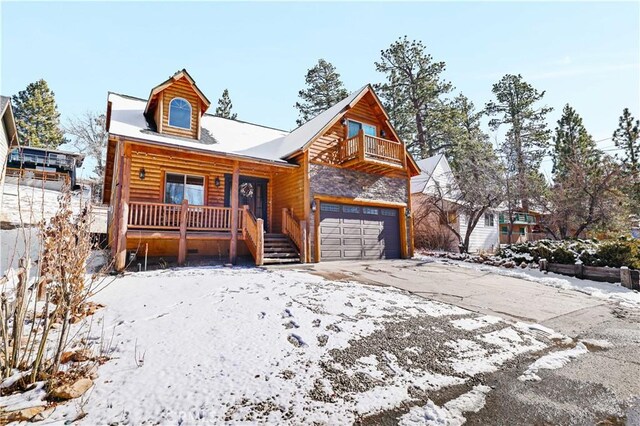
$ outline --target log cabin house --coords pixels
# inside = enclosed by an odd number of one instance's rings
[[[117,270],[125,269],[129,252],[147,252],[148,256],[176,257],[180,265],[193,255],[223,258],[234,264],[238,256],[251,256],[256,264],[292,262],[318,262],[328,260],[396,258],[413,256],[410,192],[410,178],[420,171],[393,128],[381,103],[369,84],[291,132],[206,114],[210,102],[184,69],[151,90],[147,100],[109,92],[107,110],[108,149],[102,201],[109,204],[108,237]]]

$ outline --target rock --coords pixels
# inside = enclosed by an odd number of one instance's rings
[[[502,264],[503,267],[508,268],[514,268],[516,266],[514,262],[512,261],[507,261]]]
[[[5,412],[0,412],[0,424],[6,424],[12,422],[27,421],[31,419],[40,413],[45,410],[46,406],[35,406],[33,407],[25,408],[20,410]]]
[[[81,378],[71,384],[65,384],[57,387],[50,392],[50,396],[57,399],[66,400],[76,398],[82,395],[93,385],[93,381],[88,378]]]
[[[528,264],[527,263],[523,261],[520,265],[520,268],[524,269],[528,267]]]

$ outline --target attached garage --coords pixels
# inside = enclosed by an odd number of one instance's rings
[[[320,257],[321,261],[334,260],[389,259],[401,257],[400,220],[400,211],[396,208],[341,204],[322,202],[320,206],[319,240],[320,246]]]

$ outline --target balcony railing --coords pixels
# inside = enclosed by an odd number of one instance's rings
[[[524,213],[514,213],[514,224],[536,224],[537,222],[535,216],[530,214]],[[499,224],[506,224],[510,223],[508,216],[504,214],[500,214],[499,219]]]
[[[174,204],[143,202],[129,202],[129,214],[128,227],[132,229],[148,229],[179,230],[182,220],[186,220],[186,229],[193,231],[212,231],[231,232],[231,207],[216,207],[182,204]],[[238,209],[238,229],[242,231],[244,218],[243,209]],[[183,205],[186,211],[183,217]]]
[[[383,163],[395,167],[404,167],[404,147],[402,143],[384,139],[376,136],[367,135],[361,130],[357,135],[341,142],[338,149],[338,159],[341,164],[349,162],[372,162]]]

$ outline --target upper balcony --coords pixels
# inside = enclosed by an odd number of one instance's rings
[[[528,213],[520,212],[516,212],[512,214],[514,219],[513,223],[521,225],[534,225],[537,223],[536,216]],[[508,216],[502,213],[499,216],[499,224],[506,224],[510,223]]]
[[[345,140],[341,141],[338,147],[338,160],[341,165],[350,165],[358,163],[368,163],[401,169],[405,167],[405,156],[404,147],[402,143],[385,139],[379,137],[366,134],[361,130],[357,135]]]

